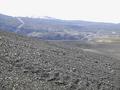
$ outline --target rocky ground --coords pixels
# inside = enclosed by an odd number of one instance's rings
[[[71,47],[63,46],[65,45],[58,42],[54,43],[53,43],[49,41],[42,41],[35,39],[22,36],[11,33],[0,31],[0,90],[120,90],[120,60],[118,60],[112,57],[93,52],[85,51],[82,49],[78,47]]]

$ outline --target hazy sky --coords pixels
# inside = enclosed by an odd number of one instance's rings
[[[95,21],[112,22],[120,22],[120,0],[0,0],[0,13],[15,16],[49,16],[62,19],[75,19],[84,20]]]

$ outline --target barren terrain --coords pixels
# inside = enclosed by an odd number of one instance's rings
[[[80,44],[79,42],[72,42],[44,41],[26,37],[18,35],[11,33],[0,31],[0,90],[120,90],[120,62],[119,58],[116,58],[106,54],[98,53],[103,51],[96,49],[97,47],[97,46],[90,44],[83,44],[85,43]],[[91,51],[87,49],[92,49],[94,48],[95,50]],[[99,52],[95,52],[97,51],[98,50]]]

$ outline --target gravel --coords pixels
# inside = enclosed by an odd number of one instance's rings
[[[0,90],[120,90],[120,60],[104,55],[92,52],[83,51],[83,50],[77,47],[67,47],[63,45],[60,45],[58,42],[54,43],[46,41],[39,40],[22,36],[12,33],[0,31]]]

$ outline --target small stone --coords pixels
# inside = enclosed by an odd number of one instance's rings
[[[95,61],[95,63],[98,63],[98,61]]]
[[[15,87],[13,87],[12,90],[15,90]]]
[[[112,73],[114,73],[114,70],[109,71]]]
[[[75,72],[78,70],[75,68],[73,68],[72,71]]]
[[[55,72],[57,73],[54,73],[54,77],[59,77],[60,73],[59,72]]]

